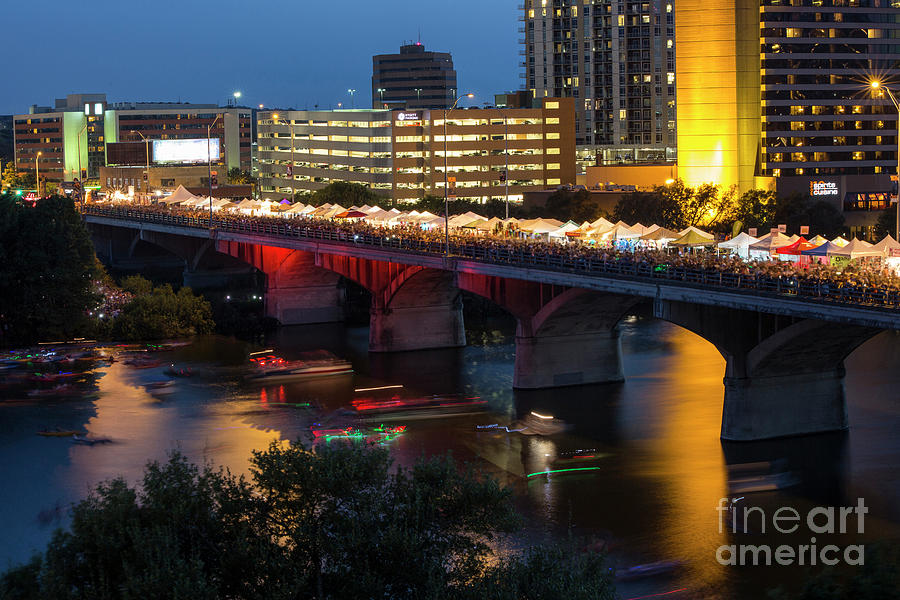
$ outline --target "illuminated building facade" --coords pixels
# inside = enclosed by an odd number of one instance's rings
[[[763,127],[761,145],[761,175],[780,177],[797,175],[814,176],[864,175],[895,172],[897,161],[897,112],[888,98],[872,98],[867,87],[869,76],[876,76],[890,83],[900,82],[900,38],[900,4],[886,0],[763,0],[760,7],[761,81]]]
[[[258,118],[260,188],[263,193],[288,194],[292,191],[316,191],[337,180],[363,184],[397,202],[414,201],[428,195],[443,196],[445,180],[452,196],[478,201],[506,198],[507,187],[510,201],[520,202],[525,191],[575,183],[574,100],[567,98],[544,98],[541,108],[503,109],[492,108],[456,109],[448,113],[445,136],[444,110],[393,111],[385,110],[290,111],[276,113],[260,112]]]
[[[900,9],[883,0],[684,0],[676,4],[678,124],[678,174],[690,184],[713,181],[725,186],[737,185],[743,190],[759,187],[762,178],[774,178],[777,186],[783,186],[779,178],[866,175],[894,172],[897,160],[896,111],[887,98],[871,98],[866,87],[869,76],[877,76],[889,83],[898,80]]]
[[[212,104],[167,103],[108,103],[105,94],[72,94],[56,101],[54,107],[31,106],[28,114],[13,115],[13,124],[16,168],[20,172],[33,172],[36,158],[42,181],[51,182],[70,181],[77,177],[97,181],[101,167],[106,165],[106,145],[123,140],[142,141],[139,132],[149,139],[175,139],[206,138],[208,125],[219,117],[211,136],[220,138],[227,167],[238,167],[249,172],[251,163],[251,131],[252,119],[250,109],[234,108],[220,108]]]
[[[575,100],[578,155],[582,166],[592,163],[595,155],[598,164],[674,160],[676,139],[675,86],[675,30],[673,0],[525,0],[520,33],[524,34],[523,62],[525,87],[537,97],[570,97]]]
[[[373,56],[372,97],[372,108],[377,109],[405,109],[409,110],[450,108],[457,99],[457,76],[450,53],[426,51],[424,45],[420,42],[401,46],[399,54],[387,54]]]

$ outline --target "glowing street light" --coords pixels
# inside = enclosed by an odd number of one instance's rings
[[[35,164],[36,184],[36,188],[38,197],[41,197],[40,185],[39,172],[38,160],[41,155],[42,157],[42,151],[38,151],[35,157]]]
[[[885,91],[897,111],[897,128],[898,132],[897,139],[897,176],[898,194],[897,211],[895,229],[895,239],[900,238],[900,104],[890,88],[879,80],[874,79],[869,82],[870,88],[874,97],[883,98]]]

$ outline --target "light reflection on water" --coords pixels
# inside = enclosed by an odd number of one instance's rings
[[[578,535],[606,542],[620,566],[673,559],[686,563],[676,576],[623,585],[623,597],[687,587],[689,592],[671,597],[759,598],[765,589],[798,575],[796,570],[720,567],[714,560],[716,547],[734,538],[717,532],[716,502],[728,494],[727,464],[784,458],[800,477],[800,486],[755,495],[765,506],[839,505],[863,495],[871,508],[872,531],[882,536],[897,535],[900,475],[895,465],[900,443],[894,434],[900,421],[896,390],[900,351],[897,334],[883,334],[865,345],[846,361],[851,433],[755,444],[723,444],[718,440],[722,408],[724,361],[712,345],[684,330],[652,319],[622,324],[626,383],[535,391],[511,391],[514,350],[510,334],[484,336],[494,342],[462,349],[380,355],[366,353],[367,330],[330,326],[284,328],[270,342],[286,356],[322,347],[354,361],[355,375],[254,389],[240,384],[238,367],[251,347],[216,337],[166,355],[165,360],[193,366],[196,377],[176,379],[173,394],[153,396],[143,385],[163,379],[162,368],[138,370],[119,363],[97,369],[95,399],[0,401],[0,532],[0,566],[23,559],[49,539],[51,528],[66,519],[40,525],[36,516],[40,510],[75,501],[97,482],[119,474],[136,481],[148,459],[164,459],[168,450],[178,448],[194,461],[211,461],[245,474],[251,450],[309,433],[309,425],[320,416],[349,405],[355,388],[402,384],[406,395],[442,395],[460,393],[488,399],[489,414],[410,423],[408,432],[390,443],[399,464],[411,464],[419,455],[451,450],[457,459],[474,462],[517,491],[517,504],[527,517],[526,537]],[[563,434],[545,437],[475,430],[475,424],[510,424],[533,411],[551,414],[574,426]],[[551,470],[560,454],[586,448],[597,450],[599,470],[524,477],[530,473]],[[74,446],[66,439],[37,437],[34,431],[51,425],[85,429],[90,435],[113,438],[110,445]]]

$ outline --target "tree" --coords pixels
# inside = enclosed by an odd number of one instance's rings
[[[25,344],[46,339],[69,339],[89,330],[91,323],[87,313],[99,300],[94,292],[94,282],[103,275],[89,235],[71,199],[55,196],[39,200],[34,207],[25,206],[10,194],[0,195],[0,299],[0,338],[4,344]]]
[[[752,189],[741,195],[736,204],[734,215],[735,222],[741,223],[739,229],[756,228],[759,233],[767,233],[773,226],[777,199],[774,191],[768,190]]]
[[[535,216],[557,219],[565,222],[570,220],[579,223],[586,221],[593,221],[603,215],[598,201],[592,198],[591,193],[587,190],[569,191],[564,189],[560,189],[548,197],[545,206],[541,209],[535,209],[535,213],[541,213]]]
[[[250,173],[244,172],[238,167],[233,167],[227,171],[227,179],[229,184],[234,185],[247,185],[256,183],[256,179],[252,177]]]
[[[185,337],[211,333],[215,327],[210,304],[201,297],[194,295],[190,288],[184,286],[176,293],[168,283],[149,290],[151,283],[135,275],[123,281],[126,290],[135,294],[134,299],[124,306],[121,312],[115,319],[112,329],[113,336],[118,339],[129,340],[147,340]]]
[[[385,203],[388,199],[386,196],[379,194],[368,187],[361,184],[338,181],[330,184],[325,187],[310,194],[304,202],[317,206],[328,203],[341,205],[347,207],[355,205],[359,206]]]
[[[897,233],[896,228],[897,205],[893,204],[879,216],[875,226],[875,235],[879,240],[883,239],[887,234],[895,237]]]
[[[623,196],[613,209],[612,220],[617,222],[621,221],[631,224],[640,223],[646,225],[656,224],[670,229],[678,228],[679,218],[679,207],[671,196],[656,192],[636,192]]]
[[[311,450],[298,441],[292,444],[272,443],[268,449],[252,453],[250,482],[221,469],[197,468],[177,452],[165,463],[149,463],[139,490],[119,478],[99,485],[91,495],[75,507],[69,532],[58,531],[41,557],[0,577],[0,590],[11,597],[32,599],[219,598],[252,599],[320,598],[407,598],[473,600],[489,597],[501,600],[573,598],[606,600],[615,597],[610,574],[601,555],[579,553],[573,544],[498,554],[494,540],[521,523],[513,509],[510,492],[492,479],[470,469],[459,469],[450,457],[422,458],[411,468],[393,468],[387,449],[361,443],[333,443]]]

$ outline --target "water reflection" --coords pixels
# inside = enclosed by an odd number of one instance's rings
[[[716,503],[729,494],[729,465],[778,461],[797,478],[797,484],[782,490],[748,494],[748,503],[769,507],[852,504],[856,497],[866,497],[875,536],[894,535],[900,518],[900,483],[895,465],[900,443],[894,434],[900,421],[896,392],[900,345],[896,334],[883,334],[868,342],[848,359],[846,385],[852,431],[844,433],[758,443],[722,444],[719,439],[723,392],[724,361],[714,347],[689,332],[656,320],[642,319],[623,323],[625,383],[530,391],[511,390],[514,350],[511,327],[475,339],[479,344],[460,349],[384,355],[367,353],[367,329],[328,325],[281,329],[268,343],[287,359],[309,350],[324,349],[353,361],[354,375],[265,386],[248,386],[241,381],[241,366],[254,347],[215,337],[166,354],[160,368],[139,369],[119,363],[95,369],[93,397],[64,400],[9,398],[0,403],[0,475],[2,500],[0,562],[26,559],[32,549],[46,543],[51,527],[65,520],[38,523],[38,512],[77,500],[99,480],[118,475],[135,480],[148,460],[164,458],[168,449],[179,448],[195,461],[209,460],[245,473],[251,450],[265,447],[270,441],[310,437],[310,424],[376,392],[355,390],[403,385],[386,392],[408,398],[452,395],[477,396],[488,401],[489,412],[409,421],[407,432],[389,442],[398,463],[410,464],[422,455],[451,450],[461,461],[472,461],[518,491],[517,503],[527,516],[526,537],[584,535],[611,550],[613,559],[624,567],[658,560],[685,562],[673,575],[622,584],[624,598],[687,588],[669,597],[758,598],[774,584],[799,576],[801,570],[722,567],[715,562],[715,549],[739,536],[718,530]],[[476,427],[488,423],[512,426],[534,412],[563,421],[569,429],[545,437]],[[90,436],[112,438],[112,445],[79,446],[64,439],[40,438],[34,432],[48,424],[87,430]],[[146,386],[164,379],[164,367],[171,364],[190,369],[191,377],[174,378],[170,395]],[[588,464],[591,470],[570,470],[571,466]]]

